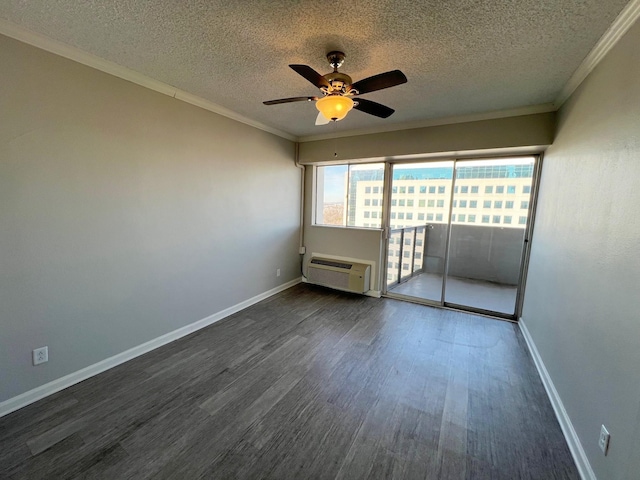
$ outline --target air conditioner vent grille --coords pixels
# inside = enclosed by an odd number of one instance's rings
[[[336,261],[317,258],[312,258],[311,262],[309,263],[315,264],[335,267],[344,269],[348,269],[350,270],[353,266],[353,264]]]

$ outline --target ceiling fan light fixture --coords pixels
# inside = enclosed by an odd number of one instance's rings
[[[354,106],[354,102],[351,98],[339,95],[331,95],[318,99],[316,102],[316,107],[328,121],[338,121],[344,118],[347,114]]]

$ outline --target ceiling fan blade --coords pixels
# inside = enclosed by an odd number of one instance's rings
[[[330,87],[330,85],[326,79],[312,68],[306,65],[293,64],[288,66],[291,68],[318,88],[325,87]]]
[[[330,123],[330,119],[329,121],[320,111],[315,121],[315,125],[324,125]]]
[[[313,101],[317,100],[317,97],[291,97],[293,98],[288,98],[266,101],[264,101],[263,104],[268,105],[273,105],[278,104],[295,102],[304,101]]]
[[[371,92],[399,85],[408,82],[406,77],[399,69],[387,72],[369,77],[354,83],[352,87],[358,91],[360,95]]]
[[[382,118],[387,118],[395,112],[395,110],[388,107],[379,103],[364,99],[358,98],[355,100],[358,104],[353,106],[353,108],[372,115]]]

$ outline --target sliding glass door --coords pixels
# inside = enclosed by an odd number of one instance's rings
[[[441,302],[445,272],[445,262],[446,248],[449,226],[449,217],[454,161],[392,165],[392,171],[389,216],[389,226],[390,230],[387,253],[387,291],[435,302]]]
[[[514,158],[451,161],[392,165],[391,191],[389,201],[389,231],[387,249],[387,293],[437,304],[508,317],[515,317],[531,210],[531,192],[535,190],[536,157],[518,157]]]

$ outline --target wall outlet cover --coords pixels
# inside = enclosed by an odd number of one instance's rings
[[[49,347],[45,346],[33,350],[33,366],[48,362],[48,348]]]
[[[606,456],[608,452],[609,443],[610,439],[610,435],[608,431],[604,425],[602,425],[601,428],[598,445],[604,454]]]

